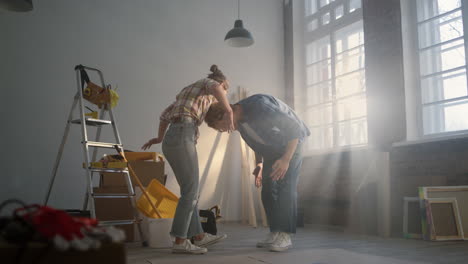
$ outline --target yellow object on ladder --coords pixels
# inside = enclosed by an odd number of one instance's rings
[[[157,211],[154,210],[152,204],[148,202],[147,198],[143,195],[138,199],[137,204],[137,208],[146,216],[152,218],[174,218],[176,208],[178,201],[178,197],[157,180],[153,179],[145,190],[149,197],[152,203],[157,207]]]

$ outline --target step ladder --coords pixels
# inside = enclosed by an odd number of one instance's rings
[[[82,133],[82,144],[84,156],[84,168],[86,172],[86,194],[84,198],[83,211],[89,210],[91,218],[96,218],[95,205],[94,199],[99,198],[113,199],[118,198],[129,198],[134,210],[134,219],[125,219],[109,221],[99,221],[99,225],[103,226],[116,225],[124,225],[137,224],[140,236],[143,246],[147,246],[147,240],[143,233],[140,225],[141,221],[136,206],[136,201],[135,192],[130,174],[128,169],[100,168],[91,167],[90,164],[96,161],[97,151],[100,148],[104,148],[115,149],[119,152],[123,152],[123,147],[117,127],[117,122],[110,107],[103,107],[100,111],[98,119],[85,116],[85,107],[83,95],[83,86],[81,72],[83,70],[94,72],[98,74],[101,82],[102,87],[107,87],[102,72],[97,69],[81,65],[77,65],[75,68],[77,84],[77,92],[74,98],[71,109],[69,113],[65,131],[60,145],[55,163],[53,168],[52,175],[44,204],[47,206],[60,163],[71,125],[80,125]],[[93,188],[93,175],[105,172],[110,173],[123,174],[126,181],[128,193],[94,193]],[[111,125],[115,139],[115,143],[100,142],[101,132],[101,127]],[[97,127],[95,141],[89,141],[87,127]],[[79,106],[79,118],[74,119],[73,115],[78,104]],[[110,120],[105,120],[106,112],[109,112]],[[92,160],[90,157],[90,149],[93,149]]]

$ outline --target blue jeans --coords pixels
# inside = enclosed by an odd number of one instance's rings
[[[262,178],[262,202],[266,213],[269,226],[271,232],[281,232],[296,233],[297,215],[297,188],[298,178],[303,159],[302,154],[302,144],[299,143],[293,156],[289,164],[289,167],[283,179],[277,181],[273,181],[270,176],[274,162],[278,159],[278,155],[272,156],[263,156],[264,160]]]
[[[198,159],[195,140],[197,127],[194,123],[188,122],[171,124],[163,140],[162,147],[163,152],[166,158],[174,172],[175,176],[180,187],[180,192],[181,196],[177,206],[171,231],[171,235],[181,238],[190,238],[203,232],[198,212],[199,178],[199,174]]]

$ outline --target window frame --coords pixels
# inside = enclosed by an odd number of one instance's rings
[[[445,117],[442,113],[445,108],[444,104],[453,102],[455,104],[463,104],[463,100],[468,100],[468,62],[467,58],[468,50],[467,44],[468,38],[466,31],[468,28],[468,0],[461,0],[460,7],[436,15],[418,22],[418,15],[417,1],[410,1],[409,5],[410,11],[413,16],[410,23],[411,31],[415,33],[413,37],[414,46],[416,53],[415,59],[417,60],[414,66],[413,70],[417,77],[414,83],[417,95],[414,107],[417,115],[417,140],[419,140],[448,137],[449,138],[454,135],[464,134],[468,134],[468,128],[459,130],[451,130],[447,131],[445,127]],[[433,48],[441,47],[448,44],[454,44],[462,39],[465,55],[465,65],[459,66],[446,70],[434,71],[428,74],[421,74],[421,51],[427,51]],[[463,28],[463,36],[458,37],[448,40],[439,42],[435,44],[431,44],[421,48],[420,45],[420,31],[419,26],[425,23],[430,23],[457,12],[461,12],[461,16]],[[456,71],[465,70],[464,75],[466,79],[466,83],[467,95],[444,99],[432,100],[429,102],[425,102],[424,93],[423,80],[428,78],[441,76],[441,82],[445,79],[442,75],[453,73],[458,76],[464,76]],[[433,106],[439,106],[439,117],[433,118],[438,114],[433,114],[432,119],[429,124],[426,124],[425,112],[425,107],[431,107]],[[432,60],[440,60],[441,57],[433,56]],[[459,18],[449,18],[449,22]],[[429,131],[425,130],[426,126],[430,126]],[[432,4],[432,1],[427,2]],[[454,46],[459,46],[459,43]]]
[[[312,104],[307,102],[308,96],[303,96],[301,103],[306,113],[313,108],[322,105],[330,105],[332,110],[331,123],[321,123],[310,128],[320,128],[333,127],[333,142],[331,147],[314,148],[309,147],[307,152],[312,154],[341,151],[348,151],[354,149],[368,148],[367,105],[365,105],[366,111],[364,116],[355,117],[342,120],[338,118],[339,103],[345,99],[354,95],[367,97],[366,90],[354,93],[341,97],[337,98],[337,82],[339,78],[362,72],[365,81],[365,62],[362,68],[361,68],[337,75],[337,57],[353,50],[361,50],[365,53],[365,43],[342,51],[339,53],[336,52],[336,45],[335,41],[336,33],[345,28],[359,22],[363,25],[362,0],[360,7],[350,12],[350,4],[351,0],[329,0],[327,5],[320,7],[320,0],[316,0],[315,13],[307,15],[307,11],[311,9],[306,7],[306,1],[302,0],[300,9],[304,11],[302,15],[303,34],[302,49],[303,56],[308,56],[307,49],[307,45],[324,38],[328,38],[330,47],[330,56],[324,59],[319,59],[308,65],[306,58],[302,64],[303,88],[305,95],[311,87],[330,82],[331,95],[329,100]],[[365,119],[365,124],[366,136],[365,143],[356,144],[340,145],[340,126],[358,120]],[[307,69],[313,65],[322,63],[330,60],[330,70],[328,79],[309,84],[307,81]],[[323,24],[321,20],[323,16],[328,13],[329,19],[327,24]],[[315,20],[317,26],[315,30],[310,31],[309,26]],[[336,18],[335,11],[342,6],[341,16]]]

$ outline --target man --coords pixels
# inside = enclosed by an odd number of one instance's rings
[[[291,235],[296,233],[297,199],[297,187],[298,177],[302,162],[301,148],[303,140],[311,134],[304,122],[300,120],[291,108],[275,97],[261,94],[257,94],[242,100],[232,106],[234,123],[234,129],[239,131],[243,139],[256,153],[257,166],[253,173],[256,178],[255,182],[257,187],[263,185],[262,192],[262,200],[270,228],[270,232],[267,238],[257,243],[257,247],[266,248],[276,252],[284,251],[292,246]],[[222,132],[225,126],[223,117],[224,111],[221,105],[213,104],[205,117],[205,122],[211,127]]]

